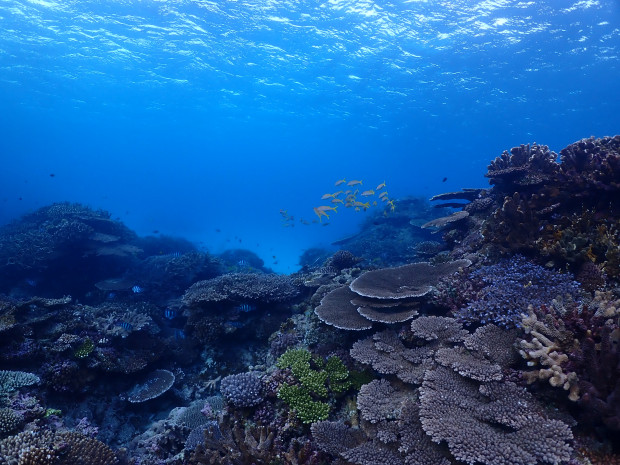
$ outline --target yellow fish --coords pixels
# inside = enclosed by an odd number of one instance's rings
[[[337,213],[337,207],[329,206],[318,206],[320,207],[316,207],[316,211],[317,210],[324,212],[328,210],[329,210],[333,211]]]
[[[384,191],[380,193],[379,196],[380,197],[388,196],[388,192],[386,191]]]
[[[369,202],[363,203],[358,201],[354,201],[356,202],[353,202],[353,206],[357,207],[368,208],[370,207],[370,203]]]
[[[332,195],[332,197],[336,197],[343,193],[343,191],[338,191],[336,192],[330,195]]]
[[[334,197],[333,196],[333,194],[325,194],[320,198],[323,200],[330,198]]]
[[[342,199],[336,198],[335,198],[331,200],[331,203],[344,203]]]
[[[347,186],[361,185],[362,183],[362,181],[360,180],[352,180],[347,183]]]
[[[377,190],[379,190],[385,187],[386,185],[385,180],[384,182],[378,185],[376,189]]]
[[[322,216],[324,216],[329,219],[329,216],[325,213],[326,212],[318,209],[319,208],[314,207],[313,209],[316,215],[318,216],[320,222],[321,220],[322,222]]]
[[[370,196],[375,194],[375,191],[371,189],[371,190],[362,191],[361,196]]]
[[[346,182],[346,179],[340,179],[342,180],[337,180],[334,185],[337,186]]]
[[[375,206],[377,206],[377,201],[375,201],[377,200],[373,201],[372,205]]]

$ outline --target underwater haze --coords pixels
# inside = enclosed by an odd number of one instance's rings
[[[619,101],[620,4],[616,0],[472,1],[245,0],[208,1],[0,0],[0,225],[52,202],[71,201],[106,210],[141,235],[160,234],[185,237],[214,252],[240,247],[255,251],[274,271],[295,272],[301,253],[309,247],[325,246],[354,232],[371,211],[342,210],[319,219],[313,211],[338,180],[363,180],[363,189],[373,189],[384,181],[392,199],[488,186],[484,174],[490,161],[515,145],[537,142],[556,150],[585,137],[617,134],[620,127]],[[294,219],[285,222],[281,210]]]

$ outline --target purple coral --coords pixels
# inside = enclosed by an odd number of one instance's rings
[[[572,434],[569,427],[561,421],[549,419],[531,395],[512,383],[492,383],[482,386],[448,369],[440,367],[428,371],[420,391],[421,408],[420,413],[423,428],[436,443],[445,441],[456,459],[470,464],[479,463],[490,465],[528,465],[542,463],[556,464],[570,459]]]
[[[263,384],[259,376],[253,372],[247,372],[226,376],[221,380],[220,389],[224,398],[236,407],[251,407],[257,405],[264,399],[263,392]]]
[[[519,327],[521,319],[521,314],[526,312],[529,305],[536,307],[544,305],[550,305],[556,297],[568,298],[579,302],[580,294],[579,285],[570,275],[548,270],[527,260],[522,256],[515,256],[508,260],[504,260],[495,265],[485,266],[471,273],[471,278],[479,280],[483,283],[483,287],[477,294],[477,299],[455,313],[458,318],[466,323],[477,322],[486,323],[491,322],[504,327]]]

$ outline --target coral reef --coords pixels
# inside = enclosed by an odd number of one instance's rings
[[[308,250],[300,260],[303,270],[290,276],[275,275],[251,250],[233,249],[215,257],[184,240],[162,236],[141,238],[105,213],[72,203],[47,206],[0,230],[0,299],[0,463],[11,465],[40,464],[270,465],[377,464],[581,465],[618,462],[620,423],[620,352],[619,237],[620,137],[577,141],[556,155],[543,145],[523,145],[503,154],[488,166],[491,188],[442,193],[431,200],[441,203],[436,210],[420,199],[399,199],[392,215],[371,217],[356,235],[338,242],[343,251]]]
[[[483,194],[487,206],[474,212],[470,207],[475,201],[463,208],[471,214],[463,223],[443,236],[460,255],[480,252],[487,256],[493,256],[520,253],[529,257],[535,257],[558,269],[567,266],[576,274],[587,261],[596,264],[608,277],[616,282],[620,276],[619,268],[620,260],[620,232],[616,226],[619,218],[620,136],[583,139],[568,146],[560,151],[560,157],[545,146],[535,144],[516,147],[498,157],[489,165],[487,175],[493,187]]]
[[[416,244],[435,239],[431,233],[420,226],[437,215],[426,199],[408,197],[395,200],[395,209],[387,216],[380,212],[370,215],[361,227],[360,232],[332,243],[345,249],[357,257],[362,258],[366,264],[375,267],[392,267],[409,263],[419,258],[415,250]]]
[[[96,211],[79,204],[60,203],[44,207],[0,229],[0,275],[2,284],[0,292],[26,292],[28,285],[23,286],[24,281],[35,284],[39,292],[62,292],[74,295],[86,292],[93,283],[105,277],[103,273],[122,271],[141,250],[135,245],[137,236],[120,222],[112,220],[109,213],[101,210]],[[65,276],[61,287],[57,285],[56,276]],[[87,274],[75,271],[83,269],[93,270]]]

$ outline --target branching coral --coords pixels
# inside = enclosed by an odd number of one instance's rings
[[[480,385],[446,368],[437,368],[427,372],[420,393],[421,404],[420,413],[423,428],[435,442],[446,441],[451,452],[456,459],[468,463],[480,463],[498,465],[528,465],[538,463],[555,464],[569,460],[571,451],[569,441],[573,438],[570,428],[563,422],[546,417],[531,395],[512,383],[506,382]]]
[[[331,408],[326,401],[330,395],[338,395],[343,393],[352,386],[349,376],[349,371],[338,357],[329,357],[325,363],[320,359],[316,358],[313,360],[311,353],[304,349],[289,349],[277,360],[277,366],[281,369],[290,369],[298,384],[282,383],[278,390],[278,397],[285,401],[296,413],[303,423],[312,423],[316,421],[327,419]]]
[[[508,328],[521,325],[521,314],[525,312],[529,305],[539,306],[544,305],[551,305],[552,301],[557,297],[578,301],[580,297],[579,292],[579,284],[572,280],[570,274],[563,274],[546,269],[531,262],[520,256],[515,256],[508,260],[503,260],[494,265],[485,266],[471,273],[471,279],[481,281],[482,285],[474,300],[468,303],[467,307],[455,312],[456,316],[463,321],[468,322],[494,323]]]

